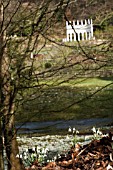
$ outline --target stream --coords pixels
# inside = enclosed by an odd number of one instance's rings
[[[68,131],[69,126],[70,127],[73,128],[73,127],[80,131],[85,132],[86,130],[86,132],[90,131],[93,126],[101,128],[107,126],[105,127],[110,127],[113,123],[113,117],[111,118],[93,118],[87,119],[71,120],[62,120],[52,121],[36,122],[32,122],[20,123],[16,123],[16,127],[18,135],[19,134],[45,134],[51,134],[51,135],[55,134],[59,134],[63,135],[65,132],[65,135]]]

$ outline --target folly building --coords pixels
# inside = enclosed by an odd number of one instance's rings
[[[75,41],[79,41],[83,40],[81,41],[87,40],[91,40],[93,37],[93,28],[92,19],[86,19],[88,20],[84,20],[70,21],[66,21],[66,35],[67,37],[63,39],[63,42]]]

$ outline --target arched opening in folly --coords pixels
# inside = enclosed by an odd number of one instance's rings
[[[82,33],[80,33],[80,40],[82,40]]]
[[[76,40],[79,41],[78,38],[78,34],[76,32]]]

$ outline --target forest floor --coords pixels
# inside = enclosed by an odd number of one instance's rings
[[[60,155],[60,157],[58,158],[56,158],[56,160],[45,164],[41,166],[38,161],[34,161],[31,167],[25,169],[28,170],[113,170],[113,160],[112,158],[113,150],[112,146],[113,142],[112,132],[108,132],[110,133],[106,136],[104,136],[100,139],[95,139],[93,140],[89,143],[82,146],[79,144],[74,145],[76,146],[71,147],[71,149],[65,154]]]

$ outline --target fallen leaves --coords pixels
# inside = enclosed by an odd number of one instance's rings
[[[58,157],[55,162],[51,162],[46,165],[42,167],[40,167],[39,168],[38,163],[34,163],[30,168],[29,170],[113,170],[113,161],[112,154],[113,156],[112,141],[112,136],[110,132],[109,135],[109,136],[101,138],[100,140],[96,140],[96,139],[92,141],[88,144],[83,146],[81,146],[78,144],[76,144],[76,146],[71,148],[66,155],[61,155],[59,159]]]

